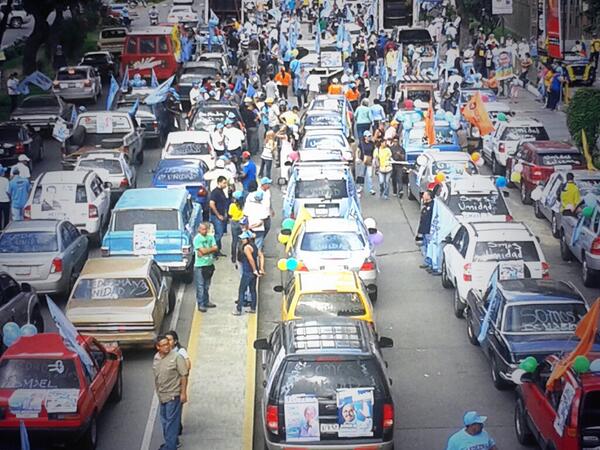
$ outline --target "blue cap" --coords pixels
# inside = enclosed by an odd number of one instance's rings
[[[262,177],[260,181],[261,185],[268,184],[272,184],[272,180],[271,179],[267,177]]]
[[[233,124],[233,121],[231,119],[228,118],[224,121],[224,125],[229,125]]]
[[[217,129],[221,129],[225,127],[224,126],[223,123],[218,123],[216,126]]]
[[[264,196],[263,191],[259,191],[261,190],[254,192],[254,199],[259,202],[262,201],[262,200]]]
[[[243,196],[243,191],[234,191],[232,195],[234,199],[238,200],[242,198]]]
[[[469,426],[475,424],[484,424],[487,419],[487,416],[481,416],[475,411],[469,411],[464,414],[463,420],[465,426]]]
[[[255,234],[250,231],[246,230],[247,231],[242,232],[239,236],[240,239],[247,239],[254,238],[255,236]]]
[[[230,119],[235,119],[236,117],[234,113],[230,111],[229,113],[228,111],[227,117]]]
[[[0,165],[0,175],[4,175],[6,173],[7,169],[8,168],[3,167],[5,166]]]
[[[192,82],[192,86],[195,87],[197,87],[199,83],[197,81],[193,81],[195,82]]]
[[[240,222],[239,220],[240,225],[248,225],[249,222],[247,217],[245,216],[243,216],[240,220]]]

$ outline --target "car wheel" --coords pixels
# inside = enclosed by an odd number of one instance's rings
[[[536,218],[543,219],[544,217],[544,216],[540,208],[540,205],[538,201],[535,201],[534,204],[534,214]]]
[[[502,175],[504,171],[502,167],[497,161],[495,155],[492,155],[492,173],[495,175]]]
[[[140,167],[143,164],[144,160],[144,154],[143,150],[140,150],[137,156],[136,161]]]
[[[451,281],[448,276],[446,263],[444,258],[442,263],[441,278],[441,282],[443,287],[447,289],[452,288],[453,286]]]
[[[497,362],[495,355],[491,355],[490,362],[491,374],[493,383],[496,389],[501,390],[505,390],[510,386],[500,375]]]
[[[168,294],[168,312],[170,315],[173,311],[175,307],[176,303],[176,296],[174,290],[171,288]]]
[[[465,316],[467,324],[467,333],[468,339],[471,344],[475,346],[479,346],[478,336],[476,336],[474,331],[471,314],[468,308],[465,312]]]
[[[376,291],[369,293],[369,297],[370,301],[374,304],[377,302],[378,296],[378,290],[374,290]]]
[[[532,445],[534,442],[534,436],[529,427],[526,417],[526,413],[524,408],[523,401],[519,398],[517,398],[515,408],[514,421],[515,431],[517,438],[520,444],[525,445]]]
[[[570,250],[566,241],[566,237],[564,231],[561,232],[560,243],[560,254],[563,261],[570,261],[574,258],[573,257],[571,250]]]
[[[94,414],[91,419],[87,429],[81,439],[78,448],[81,448],[85,450],[95,450],[97,445],[97,420]]]
[[[551,227],[552,235],[556,238],[560,238],[560,232],[558,228],[558,219],[555,213],[553,211],[551,219]]]
[[[18,17],[15,17],[10,20],[10,24],[9,24],[11,28],[21,28],[23,24],[23,23],[22,19]]]
[[[119,368],[117,379],[117,380],[112,390],[110,395],[109,400],[114,403],[118,403],[122,398],[123,391],[123,387],[122,368]]]
[[[407,196],[409,200],[416,200],[416,198],[413,193],[409,185],[407,191]]]
[[[526,205],[530,205],[532,202],[530,194],[527,190],[524,180],[522,180],[520,186],[520,194],[522,203]]]
[[[454,292],[453,305],[454,314],[457,318],[461,319],[464,318],[464,314],[465,306],[461,299],[460,300],[460,295],[457,287]]]
[[[593,269],[589,268],[587,261],[584,255],[582,262],[582,278],[584,286],[589,287],[594,287],[597,282],[597,271]]]
[[[43,333],[44,331],[44,322],[43,317],[39,308],[37,306],[33,311],[31,316],[30,323],[36,327],[38,333]]]

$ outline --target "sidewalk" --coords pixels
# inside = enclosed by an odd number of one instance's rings
[[[184,410],[183,417],[184,428],[182,439],[184,450],[232,450],[251,449],[253,434],[256,354],[253,345],[257,331],[257,314],[243,314],[240,318],[232,315],[240,278],[229,258],[230,236],[224,236],[223,247],[228,256],[217,261],[210,291],[210,299],[218,306],[202,314],[195,309],[191,328],[188,349],[192,363],[188,391],[189,400]],[[195,303],[195,297],[185,300]],[[187,291],[192,295],[196,290]]]

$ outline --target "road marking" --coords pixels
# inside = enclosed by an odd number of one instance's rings
[[[148,417],[144,432],[141,446],[141,450],[149,450],[152,438],[154,426],[158,412],[159,404],[156,392],[154,392]],[[185,290],[185,284],[181,283],[177,291],[176,298],[176,304],[171,319],[169,330],[175,330],[179,317],[183,300],[183,294]]]
[[[242,434],[243,444],[242,449],[253,449],[254,414],[255,402],[256,376],[256,353],[253,346],[257,336],[257,313],[248,315],[247,330],[247,352],[245,396],[244,413],[243,430]]]

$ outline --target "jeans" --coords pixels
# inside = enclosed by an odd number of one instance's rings
[[[238,295],[238,302],[236,307],[238,311],[242,312],[241,311],[242,306],[245,301],[245,295],[247,290],[249,289],[251,298],[250,305],[251,309],[255,310],[257,303],[257,294],[256,285],[257,277],[253,273],[243,272],[242,273],[239,286]]]
[[[404,187],[403,184],[403,170],[401,165],[395,164],[392,171],[392,183],[393,193],[398,195],[402,195]]]
[[[363,77],[363,76],[365,72],[365,63],[364,61],[360,61],[356,63],[357,71],[358,76]]]
[[[374,166],[370,165],[369,166],[365,166],[364,185],[364,190],[370,192],[374,191],[373,190],[372,179],[373,171],[373,167]]]
[[[296,89],[296,95],[299,109],[300,108],[302,108],[304,104],[309,102],[308,101],[307,90],[305,89]]]
[[[377,75],[377,69],[376,71],[377,64],[376,66],[376,61],[369,61],[368,66],[369,77],[373,77]]]
[[[549,109],[554,110],[556,109],[560,99],[560,91],[552,90],[550,90],[548,94],[547,106],[545,106]]]
[[[215,216],[211,214],[210,221],[214,227],[214,235],[217,245],[219,253],[221,250],[221,241],[226,229],[226,220],[221,221]]]
[[[160,404],[160,420],[163,432],[163,436],[165,443],[160,446],[159,450],[176,450],[178,441],[178,435],[181,423],[181,419],[182,405],[178,396],[173,399],[173,400]]]
[[[288,86],[282,85],[277,85],[280,98],[285,99],[287,100],[288,96]]]
[[[264,177],[266,177],[271,178],[272,162],[274,161],[270,160],[264,159],[261,158],[261,166],[259,172],[259,178]]]
[[[194,277],[196,288],[196,301],[198,307],[207,307],[209,300],[209,291],[211,279],[205,279],[202,273],[202,267],[194,267]]]
[[[423,235],[421,250],[424,260],[424,264],[430,267],[431,267],[432,263],[431,259],[427,256],[427,249],[429,245],[431,239],[431,235],[429,233]]]
[[[371,123],[358,123],[356,124],[357,138],[358,140],[362,140],[365,131],[370,130],[371,126]]]
[[[15,221],[20,221],[24,220],[23,211],[23,207],[13,207],[15,206],[11,207],[11,212],[12,220]]]
[[[384,173],[380,172],[378,173],[379,185],[379,192],[381,197],[387,198],[389,194],[390,181],[391,177],[391,170],[390,172]]]
[[[239,222],[233,220],[230,222],[231,228],[231,260],[233,264],[237,263],[237,252],[239,241],[239,236],[242,232],[242,228]]]
[[[8,224],[10,221],[10,202],[0,202],[0,229],[4,229]]]

